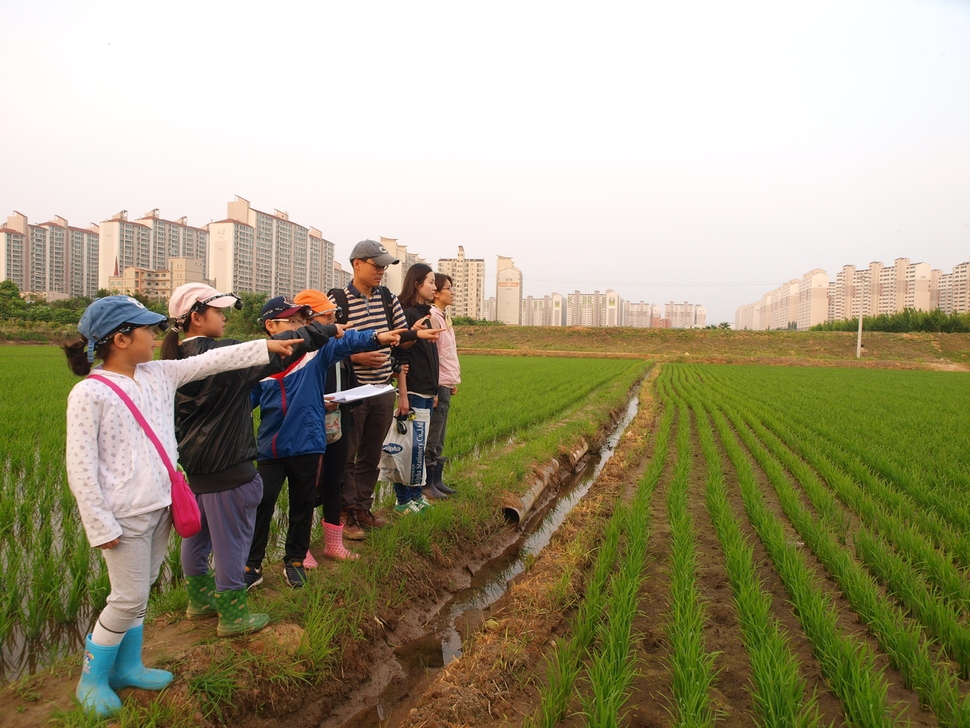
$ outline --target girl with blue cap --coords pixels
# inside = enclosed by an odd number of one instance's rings
[[[129,296],[111,296],[95,300],[84,312],[78,326],[83,339],[63,347],[73,373],[87,378],[75,385],[68,398],[66,463],[69,485],[77,501],[82,523],[92,547],[102,549],[112,590],[92,632],[86,639],[82,673],[75,694],[82,705],[101,716],[111,715],[122,707],[116,690],[127,686],[159,691],[173,679],[171,672],[146,668],[142,662],[143,623],[151,586],[157,578],[167,549],[172,522],[170,476],[141,421],[151,428],[172,463],[178,460],[174,420],[175,392],[181,385],[223,371],[268,364],[270,352],[291,355],[293,342],[260,340],[216,350],[184,360],[154,361],[155,329],[166,327],[167,319]],[[96,357],[104,362],[91,371]],[[122,392],[132,401],[130,406],[120,397]]]

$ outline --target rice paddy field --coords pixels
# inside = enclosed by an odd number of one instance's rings
[[[548,666],[527,725],[814,726],[970,725],[970,585],[966,573],[970,562],[970,441],[965,421],[970,402],[970,378],[966,374],[665,364],[655,385],[660,411],[652,454],[634,489],[609,518],[569,624],[568,635],[546,656]]]
[[[541,553],[465,641],[461,659],[433,672],[387,725],[440,726],[970,726],[970,428],[970,373],[958,371],[682,363],[656,364],[638,390],[640,408],[603,475]],[[74,381],[57,350],[41,347],[0,347],[2,474],[0,482],[0,556],[5,588],[0,595],[0,629],[7,675],[32,670],[73,649],[108,591],[99,555],[86,546],[63,475],[63,415],[66,396]],[[491,490],[520,490],[535,464],[581,430],[589,440],[625,399],[650,365],[629,359],[463,356],[463,382],[453,402],[447,450],[460,469],[459,488],[487,505]],[[475,520],[461,501],[443,506],[427,521],[399,524],[364,549],[361,565],[402,550],[419,562],[460,564],[438,548],[471,528],[482,545],[500,533],[501,525]],[[395,640],[369,623],[394,621],[378,600],[363,603],[350,628],[358,645]],[[363,588],[349,569],[339,569],[319,593],[309,589],[300,597],[345,608],[349,593]],[[408,584],[378,565],[367,580],[381,584],[393,611],[404,608]],[[366,646],[351,653],[362,676],[377,668]],[[178,564],[172,558],[166,584],[178,581]],[[338,641],[339,624],[320,638],[327,644]],[[210,723],[231,722],[228,717],[206,713]],[[165,601],[165,583],[155,601]]]

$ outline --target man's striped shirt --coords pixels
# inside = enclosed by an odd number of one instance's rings
[[[347,325],[359,331],[375,331],[382,333],[393,329],[388,323],[382,295],[379,288],[374,288],[370,297],[366,299],[351,282],[344,289],[348,299]],[[361,384],[385,384],[392,375],[390,360],[378,369],[354,365],[354,371]],[[394,329],[408,328],[406,317],[396,295],[391,294]],[[390,347],[384,347],[377,351],[390,355]]]

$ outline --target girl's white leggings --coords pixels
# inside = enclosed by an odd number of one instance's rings
[[[165,508],[134,516],[117,519],[123,530],[119,545],[102,551],[107,567],[111,588],[107,603],[98,620],[103,628],[118,634],[123,634],[144,616],[152,584],[156,581],[166,555],[172,522],[170,508]]]

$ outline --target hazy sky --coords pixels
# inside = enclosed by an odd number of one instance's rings
[[[38,223],[60,214],[79,227],[126,209],[135,217],[158,206],[161,216],[199,226],[226,216],[226,203],[238,194],[266,212],[278,208],[335,242],[339,261],[364,237],[392,236],[433,263],[458,251],[487,260],[486,292],[494,293],[495,255],[511,255],[524,276],[524,295],[612,288],[631,301],[702,303],[711,322],[734,319],[735,308],[818,266],[834,277],[840,266],[907,256],[945,270],[970,258],[970,1],[820,0],[793,2],[413,2],[63,2],[2,0],[3,40],[0,44],[0,221],[16,209]]]

